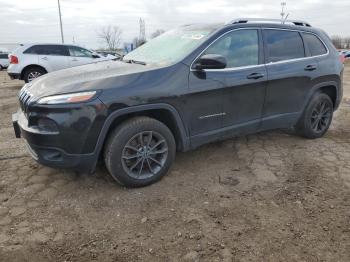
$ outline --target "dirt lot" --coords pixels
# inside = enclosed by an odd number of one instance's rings
[[[160,182],[147,188],[132,190],[123,188],[114,183],[102,166],[94,175],[77,175],[71,172],[50,169],[36,164],[26,153],[23,141],[14,138],[11,122],[11,115],[17,108],[16,94],[23,82],[10,81],[5,72],[0,72],[0,236],[0,261],[9,261],[211,261],[350,261],[350,109],[350,65],[345,77],[345,89],[344,100],[327,135],[322,139],[311,141],[280,131],[269,132],[234,139],[205,146],[192,152],[178,154],[175,165],[169,175]]]

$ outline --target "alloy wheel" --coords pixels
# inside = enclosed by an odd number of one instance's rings
[[[327,101],[323,100],[316,104],[316,105],[313,110],[311,116],[311,128],[312,128],[314,132],[320,133],[326,130],[331,120],[332,112],[333,109],[331,105]]]
[[[41,77],[41,73],[36,71],[33,71],[29,73],[28,76],[28,82],[30,82],[39,77],[40,75]]]
[[[164,137],[160,134],[156,132],[152,131],[145,131],[137,134],[132,137],[127,143],[124,147],[122,153],[122,165],[125,172],[131,177],[135,179],[146,179],[151,177],[157,174],[164,166],[166,162],[168,155],[168,146],[167,142]]]

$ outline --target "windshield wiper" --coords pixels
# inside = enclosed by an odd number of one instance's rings
[[[134,64],[147,65],[146,62],[134,60],[132,59],[128,59],[130,60],[122,60],[125,61],[127,63]]]

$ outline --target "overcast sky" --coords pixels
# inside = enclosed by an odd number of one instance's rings
[[[146,22],[146,35],[148,36],[157,29],[167,30],[182,24],[206,22],[227,22],[238,17],[256,17],[279,18],[281,9],[280,0],[263,0],[255,1],[233,0],[116,0],[112,1],[104,0],[61,0],[61,6],[63,17],[64,36],[67,43],[72,43],[74,37],[76,43],[91,48],[104,46],[97,37],[97,29],[110,24],[119,26],[123,31],[123,41],[127,42],[137,36],[139,31],[139,18],[142,17]],[[57,4],[57,0],[0,0],[0,43],[18,43],[41,42],[60,42],[59,22]],[[314,26],[323,28],[331,35],[350,35],[350,0],[296,0],[287,2],[286,12],[290,14],[290,19],[299,19],[308,21]]]

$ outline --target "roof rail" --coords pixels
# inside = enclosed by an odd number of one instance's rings
[[[236,19],[230,22],[232,24],[239,24],[253,22],[260,22],[269,23],[292,24],[299,26],[302,26],[311,27],[310,23],[304,21],[294,20],[287,20],[275,19],[257,18],[238,18],[240,19]]]

